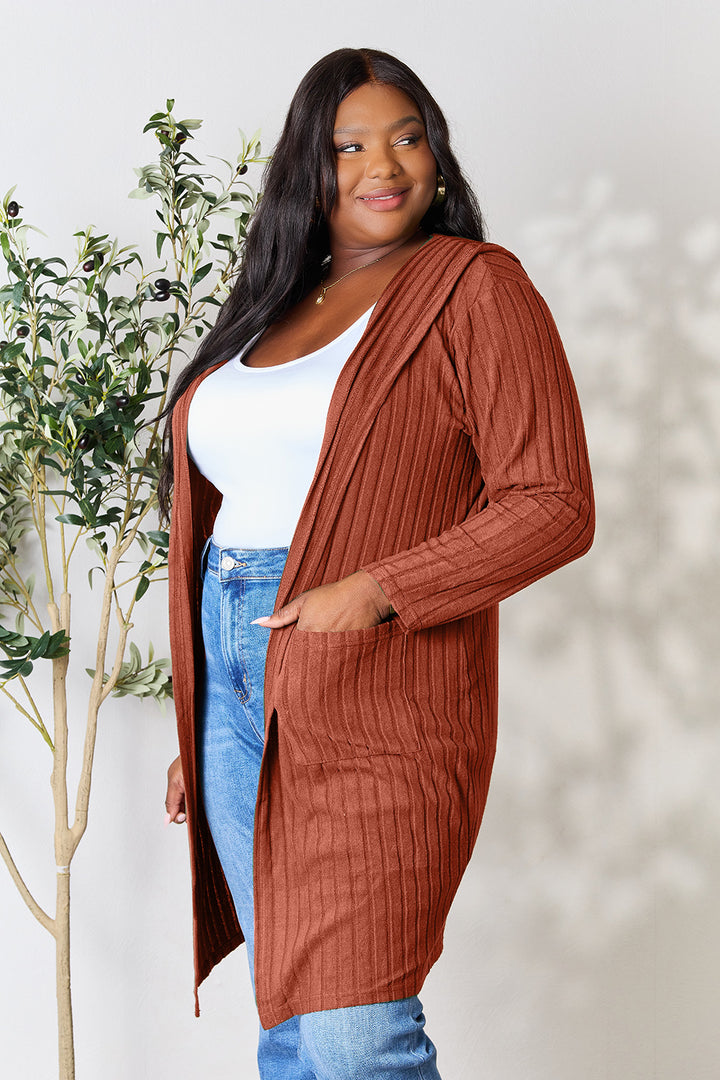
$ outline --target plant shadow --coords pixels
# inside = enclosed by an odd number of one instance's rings
[[[707,955],[718,956],[716,851],[720,836],[717,655],[719,651],[717,537],[720,533],[720,219],[698,220],[671,236],[656,213],[623,208],[611,181],[601,177],[561,199],[556,211],[522,229],[518,254],[554,312],[575,374],[585,417],[597,496],[597,536],[591,553],[501,606],[501,697],[498,757],[485,823],[449,924],[447,942],[456,971],[467,965],[468,941],[483,942],[482,964],[468,977],[474,1000],[465,1022],[477,1025],[477,997],[487,1018],[504,1006],[519,1018],[513,1043],[498,1044],[514,1027],[482,1023],[497,1056],[495,1073],[485,1044],[488,1075],[515,1075],[508,1062],[532,1060],[532,1080],[617,1075],[626,1080],[706,1074],[711,1025],[702,1032],[683,1026],[676,985],[679,978],[692,999],[707,983]],[[543,1046],[543,1063],[531,1058],[531,1045]],[[433,976],[433,995],[445,977]]]

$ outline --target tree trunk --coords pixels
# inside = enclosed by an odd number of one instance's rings
[[[55,934],[56,938],[56,986],[58,1017],[59,1080],[75,1080],[75,1066],[70,975],[70,869],[66,867],[58,870],[57,876]]]
[[[67,769],[68,755],[68,730],[66,682],[69,660],[69,653],[52,661],[53,669],[54,758],[51,782],[55,811],[55,831],[54,844],[56,867],[56,908],[54,930],[56,941],[56,993],[57,1001],[59,1080],[75,1080],[75,1070],[70,968],[70,863],[77,845],[68,826]],[[70,631],[71,597],[67,591],[61,595],[60,608],[52,601],[48,604],[53,630],[63,629],[69,637]]]

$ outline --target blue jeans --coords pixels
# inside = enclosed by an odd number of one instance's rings
[[[220,549],[211,541],[206,549],[202,601],[202,626],[205,649],[206,675],[199,719],[198,746],[201,790],[206,816],[246,940],[251,976],[254,982],[253,840],[255,807],[264,735],[263,682],[269,630],[251,624],[254,619],[272,612],[288,549]],[[258,1056],[260,1076],[268,1080],[439,1080],[434,1046],[424,1033],[424,1018],[418,997],[398,1001],[328,1010],[298,1015],[268,1030],[260,1029]]]

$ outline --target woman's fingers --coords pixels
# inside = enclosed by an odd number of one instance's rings
[[[317,587],[306,594],[298,624],[298,629],[313,632],[333,631],[337,632],[371,627],[383,621],[389,612],[381,610],[381,599],[385,599],[378,584],[362,570],[338,581]]]
[[[165,804],[166,811],[165,824],[173,822],[180,824],[186,821],[185,789],[180,756],[173,761],[168,770],[167,790]]]
[[[319,586],[300,595],[273,614],[256,619],[255,623],[269,629],[276,629],[298,622],[299,630],[318,631],[339,631],[371,627],[393,615],[393,609],[378,583],[364,571],[359,571],[340,581]]]
[[[293,601],[279,609],[279,610],[271,615],[258,618],[253,621],[253,623],[267,628],[274,629],[280,628],[291,624],[297,621],[302,606],[301,597],[297,597]]]

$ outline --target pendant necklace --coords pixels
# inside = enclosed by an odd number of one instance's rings
[[[344,280],[352,274],[375,264],[397,251],[399,248],[395,248],[390,251],[364,265],[352,269],[336,281],[327,285],[321,286],[321,291],[315,301],[316,305],[321,305],[324,301],[327,291]]]

